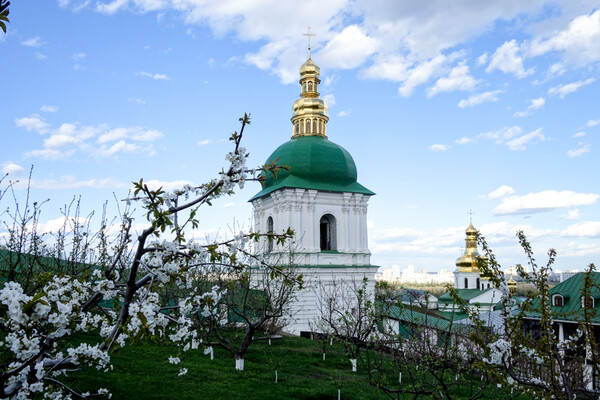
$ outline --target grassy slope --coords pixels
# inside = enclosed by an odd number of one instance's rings
[[[213,361],[200,350],[183,353],[182,360],[188,371],[187,375],[177,377],[178,367],[167,362],[169,355],[176,355],[175,348],[154,344],[143,344],[126,347],[113,356],[114,371],[106,374],[87,370],[78,375],[77,384],[83,389],[88,389],[93,392],[100,387],[108,388],[113,394],[113,399],[261,399],[337,399],[337,382],[342,381],[341,399],[383,399],[387,397],[369,384],[367,375],[359,362],[359,372],[353,373],[341,345],[336,343],[323,362],[317,342],[307,339],[287,337],[275,341],[270,347],[266,341],[253,342],[246,357],[245,371],[236,371],[233,357],[221,349],[215,349],[215,357]],[[483,398],[506,398],[499,390],[492,390]],[[278,363],[279,384],[274,382],[274,370]],[[396,369],[392,375],[397,379]]]

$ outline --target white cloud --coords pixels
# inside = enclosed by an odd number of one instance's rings
[[[192,182],[185,180],[164,181],[156,180],[149,180],[144,182],[150,190],[156,190],[160,188],[166,191],[171,191],[181,189],[186,185],[194,186]]]
[[[140,98],[131,97],[127,100],[130,102],[134,102],[138,104],[142,104],[142,105],[146,104],[146,101]]]
[[[54,106],[44,105],[39,109],[44,112],[54,113],[58,111],[58,106]]]
[[[577,149],[573,149],[569,150],[566,152],[569,157],[577,157],[581,155],[591,151],[591,147],[589,144],[585,144],[579,143],[579,147]]]
[[[64,159],[68,157],[73,154],[74,150],[70,149],[69,150],[61,151],[53,149],[39,149],[37,150],[33,150],[24,154],[28,156],[54,161]]]
[[[596,238],[600,237],[600,221],[587,221],[568,226],[561,233],[561,235],[569,237],[591,237]]]
[[[475,142],[475,139],[470,138],[466,137],[462,137],[459,139],[455,140],[455,143],[460,145],[464,145],[470,143]]]
[[[488,53],[483,53],[482,55],[477,58],[477,65],[481,66],[486,64],[488,60]]]
[[[43,60],[47,58],[47,56],[41,53],[36,51],[34,54],[35,58],[41,60]]]
[[[545,99],[542,97],[541,97],[530,100],[530,104],[525,111],[523,111],[515,112],[514,116],[517,117],[523,117],[531,115],[535,111],[544,106],[545,104]]]
[[[557,248],[558,253],[562,256],[570,257],[574,257],[589,256],[600,254],[600,247],[597,243],[589,244],[583,244],[579,241],[575,242],[569,242],[566,246],[562,246]]]
[[[507,140],[511,139],[516,136],[521,134],[522,130],[519,126],[514,126],[510,127],[505,127],[497,131],[492,131],[479,134],[477,138],[483,138],[496,140],[496,143],[502,143]]]
[[[334,106],[336,103],[335,96],[332,94],[328,94],[322,97],[324,102],[325,102],[328,107]]]
[[[138,74],[144,76],[144,77],[148,77],[155,80],[170,80],[170,76],[169,78],[166,74],[162,74],[154,73],[154,74],[142,71]]]
[[[575,138],[583,137],[587,134],[585,132],[581,131],[577,132],[572,136]]]
[[[48,126],[49,126],[46,122],[42,120],[38,114],[34,114],[28,117],[19,118],[15,119],[16,126],[25,128],[29,131],[33,130],[38,132],[42,134],[48,132]]]
[[[545,38],[537,38],[532,41],[529,51],[534,56],[538,56],[553,51],[562,53],[565,62],[573,64],[577,66],[582,66],[592,62],[600,60],[600,32],[600,10],[596,10],[591,15],[581,15],[571,21],[566,29],[556,32],[552,32],[552,36]]]
[[[447,145],[439,144],[435,144],[430,146],[429,145],[429,149],[435,152],[444,151],[445,151],[449,148]]]
[[[124,140],[119,140],[119,141],[110,146],[103,145],[97,150],[96,154],[102,157],[110,157],[118,153],[132,153],[139,152],[143,150],[143,148],[137,144],[129,143]]]
[[[580,213],[579,209],[575,209],[571,210],[568,210],[568,212],[566,215],[562,216],[562,218],[571,220],[580,219]]]
[[[20,43],[24,46],[31,47],[38,47],[42,45],[43,44],[41,41],[39,36],[37,36],[26,40]]]
[[[533,69],[525,70],[523,64],[523,59],[520,53],[522,52],[514,39],[506,42],[497,49],[491,57],[491,60],[485,72],[491,72],[496,69],[506,73],[514,74],[516,77],[521,78],[525,77],[533,73]]]
[[[380,230],[374,229],[370,235],[370,248],[374,253],[399,252],[413,254],[444,254],[452,256],[456,254],[458,248],[464,241],[464,227],[460,228],[444,228],[431,231],[423,231],[410,228],[395,228]]]
[[[594,204],[600,197],[600,195],[592,193],[578,193],[571,191],[564,191],[549,190],[520,196],[512,196],[503,198],[501,204],[496,207],[493,211],[495,215],[506,215],[527,214],[545,212],[551,211],[562,208],[567,208]]]
[[[343,110],[341,111],[336,115],[339,117],[345,117],[350,115],[350,111],[347,111]]]
[[[495,199],[510,195],[515,193],[515,190],[511,187],[510,186],[502,185],[495,190],[486,195],[485,197],[489,199]]]
[[[585,54],[598,52],[594,47],[594,34],[572,35],[586,26],[585,32],[591,32],[598,14],[585,15],[568,22],[586,9],[593,11],[594,4],[571,5],[566,2],[552,3],[553,12],[547,13],[547,0],[513,1],[465,1],[452,4],[452,17],[448,18],[448,9],[445,3],[439,0],[423,3],[383,0],[375,7],[367,0],[304,0],[301,8],[294,2],[271,0],[254,1],[224,0],[211,2],[203,0],[99,0],[92,3],[96,11],[110,14],[125,10],[135,13],[153,11],[160,17],[171,11],[179,13],[186,24],[195,24],[208,27],[217,38],[231,35],[242,41],[260,43],[262,47],[256,52],[245,54],[242,58],[247,62],[270,71],[287,84],[297,80],[297,66],[303,62],[307,44],[298,38],[310,23],[317,36],[312,38],[313,58],[324,66],[338,68],[359,68],[362,75],[374,79],[385,79],[402,83],[400,94],[408,97],[416,87],[428,81],[442,77],[451,69],[448,65],[434,72],[428,71],[430,61],[463,47],[493,29],[499,23],[508,24],[507,31],[524,30],[529,37],[520,46],[514,41],[505,43],[490,56],[485,53],[478,57],[479,66],[490,62],[489,68],[503,70],[521,77],[532,72],[523,68],[523,57],[532,55],[529,43],[557,50],[570,48],[557,40],[562,30],[575,38],[566,41],[586,50]],[[595,59],[589,55],[581,55],[586,59]]]
[[[566,84],[559,85],[548,90],[548,94],[552,95],[557,94],[559,95],[561,99],[565,97],[568,94],[572,93],[576,91],[580,88],[586,85],[593,83],[596,80],[593,78],[588,78],[588,79],[570,83]]]
[[[404,97],[409,97],[417,86],[425,83],[430,79],[440,74],[447,63],[459,56],[455,53],[447,57],[441,54],[427,61],[421,63],[406,72],[403,84],[398,90],[400,95]]]
[[[468,91],[473,89],[477,85],[477,81],[470,74],[469,67],[466,65],[459,65],[461,66],[454,67],[447,77],[439,78],[436,82],[434,86],[428,89],[428,96],[432,97],[441,92],[447,92],[460,90],[461,91]]]
[[[366,34],[362,28],[356,25],[350,25],[342,30],[341,32],[333,37],[319,53],[319,60],[324,66],[332,68],[347,69],[355,68],[363,64],[370,55],[376,52],[378,45],[377,41]]]
[[[586,124],[587,127],[592,127],[600,124],[600,119],[596,119],[598,120],[589,120]]]
[[[197,143],[198,146],[204,146],[213,142],[213,140],[207,139],[203,140],[201,140],[198,142]]]
[[[546,137],[541,133],[542,127],[536,130],[516,138],[506,142],[506,144],[510,150],[517,151],[522,151],[526,150],[526,145],[531,142],[540,141],[545,141]]]
[[[101,189],[126,187],[126,185],[113,178],[109,178],[81,180],[76,178],[75,176],[67,175],[65,176],[61,176],[58,180],[54,179],[37,180],[33,179],[31,182],[31,188],[48,189],[62,189],[60,190],[68,189],[91,188]]]
[[[503,91],[501,90],[496,90],[492,91],[487,91],[479,94],[475,94],[466,99],[461,100],[458,104],[458,107],[461,108],[471,107],[486,102],[494,102],[498,101],[497,95]]]
[[[2,172],[4,175],[8,174],[12,176],[18,176],[22,175],[24,169],[20,165],[10,162],[3,166]]]
[[[76,53],[73,55],[73,59],[76,61],[84,59],[86,57],[86,53],[80,52],[81,53]]]
[[[97,3],[96,8],[97,11],[103,13],[108,14],[112,14],[118,11],[126,6],[129,1],[130,0],[113,0],[112,2],[106,3]],[[140,3],[144,3],[142,0]]]
[[[57,129],[49,130],[47,124],[42,126],[44,132],[51,132],[50,136],[43,141],[43,149],[32,150],[25,155],[52,160],[66,159],[77,151],[98,157],[111,157],[119,153],[145,153],[149,155],[154,154],[154,146],[150,143],[165,136],[159,131],[137,127],[122,127],[111,129],[105,124],[94,126],[88,126],[76,123],[64,123]],[[32,119],[18,122],[18,125],[35,129],[41,125]]]

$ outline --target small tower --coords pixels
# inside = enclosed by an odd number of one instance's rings
[[[371,265],[367,237],[367,202],[374,193],[357,182],[357,168],[351,155],[342,147],[328,140],[326,134],[328,118],[326,104],[319,96],[320,68],[312,60],[310,56],[300,68],[300,98],[293,104],[292,127],[292,137],[273,152],[267,161],[286,166],[290,169],[278,172],[276,177],[267,173],[261,191],[250,199],[254,209],[255,230],[262,232],[281,232],[290,227],[295,231],[293,258],[293,264],[304,277],[306,287],[291,306],[291,315],[294,321],[288,328],[290,332],[298,334],[309,329],[309,324],[318,317],[318,290],[332,285],[334,281],[361,281],[365,277],[369,278],[368,290],[374,293],[374,277],[377,267]],[[273,260],[279,258],[288,250],[265,239],[259,246]]]
[[[466,231],[466,246],[464,254],[456,260],[456,270],[454,271],[455,279],[454,285],[456,289],[482,289],[481,282],[481,274],[477,264],[477,259],[479,256],[477,249],[477,232],[471,221]]]

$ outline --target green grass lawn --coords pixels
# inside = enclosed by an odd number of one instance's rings
[[[386,399],[385,395],[369,384],[368,376],[363,365],[359,364],[359,372],[352,373],[349,361],[343,351],[342,345],[338,343],[328,352],[324,362],[316,340],[293,337],[286,337],[273,341],[270,347],[267,341],[258,341],[252,344],[246,356],[244,371],[235,371],[235,359],[222,349],[216,348],[214,361],[201,350],[191,350],[183,354],[181,359],[188,372],[185,376],[178,376],[178,367],[168,363],[168,356],[178,354],[174,347],[153,343],[147,343],[127,346],[113,355],[114,371],[107,373],[98,373],[94,370],[87,369],[77,374],[75,383],[82,389],[94,392],[101,387],[109,389],[113,394],[113,399],[261,399],[337,399],[338,382],[342,382],[341,399]],[[484,398],[508,398],[498,389],[492,390]],[[275,365],[277,365],[279,382],[275,384]],[[393,376],[398,377],[395,370]]]

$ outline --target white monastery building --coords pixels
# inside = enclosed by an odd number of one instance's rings
[[[290,168],[279,172],[276,177],[269,173],[263,183],[262,190],[250,199],[254,209],[255,230],[261,232],[284,232],[289,226],[295,233],[293,248],[293,265],[304,278],[304,288],[290,306],[291,322],[285,330],[291,333],[298,334],[311,329],[309,325],[318,319],[321,293],[333,287],[333,282],[361,282],[364,277],[368,278],[368,290],[374,294],[374,276],[378,267],[370,264],[367,229],[367,205],[369,199],[374,193],[357,182],[357,168],[351,155],[342,147],[327,139],[327,106],[318,93],[320,69],[311,59],[309,47],[309,57],[300,69],[301,97],[294,102],[292,119],[293,134],[290,140],[278,147],[267,160]],[[288,246],[282,247],[264,238],[259,247],[275,260],[286,259],[284,252],[290,252]]]

